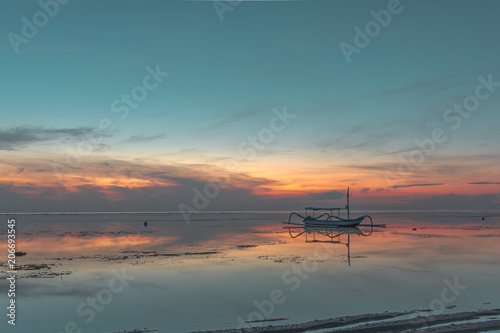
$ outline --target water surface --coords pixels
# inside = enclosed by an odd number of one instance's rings
[[[188,225],[179,214],[168,213],[88,214],[17,214],[18,250],[29,254],[18,258],[19,265],[44,264],[41,269],[19,271],[17,302],[18,314],[15,332],[65,332],[65,326],[72,321],[83,332],[111,332],[144,327],[158,328],[160,332],[185,332],[238,327],[240,321],[284,317],[289,319],[275,324],[295,323],[344,315],[429,308],[439,311],[445,306],[458,306],[450,311],[499,307],[498,278],[500,271],[500,214],[496,212],[371,212],[374,222],[387,224],[387,228],[374,228],[368,237],[355,233],[339,235],[332,240],[322,234],[302,233],[297,229],[287,230],[282,223],[289,215],[282,212],[216,212],[193,215]],[[13,331],[4,319],[0,325],[2,331]],[[6,291],[0,294],[0,304],[7,304]],[[128,276],[121,285],[115,274]],[[2,279],[0,289],[7,291],[7,283]],[[98,301],[96,307],[89,305],[93,298]],[[5,276],[7,267],[3,266],[1,275]],[[451,291],[449,284],[460,286]],[[366,235],[368,228],[361,228]],[[305,242],[315,240],[328,242]]]

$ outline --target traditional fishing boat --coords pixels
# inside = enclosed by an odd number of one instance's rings
[[[355,218],[350,218],[349,193],[349,187],[347,190],[347,206],[340,208],[329,208],[307,207],[306,206],[304,215],[294,212],[289,215],[289,220],[282,223],[288,224],[315,227],[355,227],[361,224],[364,219],[369,219],[372,226],[373,224],[372,218],[368,215],[366,215]],[[294,215],[302,219],[302,222],[291,222]],[[346,212],[346,218],[341,217],[340,214],[344,209]],[[333,213],[336,212],[336,215]]]

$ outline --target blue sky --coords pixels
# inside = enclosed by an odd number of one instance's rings
[[[236,149],[241,142],[268,125],[274,108],[287,110],[297,116],[284,131],[276,134],[273,140],[255,160],[245,161],[243,174],[251,178],[265,178],[270,182],[286,183],[286,178],[277,179],[272,171],[280,164],[288,165],[283,171],[291,183],[301,180],[304,188],[295,195],[328,190],[309,177],[324,177],[332,189],[342,189],[348,182],[338,182],[348,167],[353,165],[392,170],[398,165],[397,152],[414,149],[414,139],[423,139],[436,127],[450,126],[442,121],[445,110],[474,92],[479,76],[492,75],[494,81],[500,81],[499,48],[496,33],[500,29],[497,15],[500,5],[495,1],[400,1],[400,10],[370,43],[347,62],[339,46],[343,42],[354,44],[355,26],[361,27],[373,20],[371,11],[387,10],[389,1],[245,1],[224,14],[224,21],[220,20],[212,1],[73,1],[59,7],[59,12],[15,53],[7,33],[22,35],[23,17],[30,19],[42,9],[36,1],[18,1],[5,4],[0,28],[5,37],[0,45],[2,101],[0,105],[2,138],[18,133],[20,128],[98,130],[101,119],[109,118],[117,128],[103,140],[106,148],[85,158],[86,163],[96,163],[94,159],[142,160],[221,168],[224,160],[242,160]],[[406,183],[422,183],[426,175],[439,183],[439,170],[473,160],[480,162],[477,180],[470,172],[476,165],[455,172],[462,185],[476,181],[499,182],[493,167],[498,161],[498,108],[500,97],[498,92],[480,104],[480,109],[465,120],[459,130],[449,132],[450,138]],[[80,139],[67,134],[46,139],[25,141],[0,151],[5,168],[42,168],[43,161],[63,161],[66,144]],[[158,66],[169,75],[123,121],[111,109],[111,103],[141,83],[149,67]],[[353,183],[360,191],[363,182],[380,184],[367,186],[388,187],[381,174],[360,174]],[[281,191],[270,185],[265,190],[242,186],[256,195],[291,195],[291,189]],[[498,186],[479,189],[460,189],[460,194],[498,193]],[[37,175],[26,175],[26,183],[36,184]],[[67,186],[53,179],[59,189]],[[457,190],[446,188],[440,195]],[[4,180],[4,185],[21,186]]]

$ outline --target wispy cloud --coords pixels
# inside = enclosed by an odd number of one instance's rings
[[[465,84],[466,81],[458,79],[463,79],[464,75],[463,73],[453,73],[447,75],[417,82],[401,87],[386,90],[378,92],[373,94],[362,96],[357,97],[356,100],[365,99],[369,99],[377,97],[386,97],[408,93],[423,92],[430,93],[428,92],[434,93],[453,88]]]
[[[382,147],[399,135],[397,131],[390,131],[380,132],[379,129],[365,128],[365,131],[359,131],[360,126],[355,126],[357,127],[348,130],[349,138],[343,134],[340,134],[336,137],[316,142],[316,146],[321,149],[328,150],[334,150],[338,151],[339,149],[346,150],[360,150],[373,151],[373,148]]]
[[[467,184],[482,185],[489,185],[493,184],[498,185],[500,184],[500,182],[486,182],[482,181],[484,182],[472,182]]]
[[[394,189],[397,188],[416,187],[421,186],[434,186],[445,185],[445,183],[436,183],[432,184],[410,184],[395,186],[390,187]]]
[[[444,195],[439,195],[415,199],[411,200],[408,204],[408,209],[498,209],[499,205],[497,195],[493,194],[469,195],[446,194]]]
[[[126,143],[138,143],[149,142],[160,139],[168,138],[169,136],[168,134],[164,133],[158,133],[160,134],[152,135],[143,135],[145,134],[134,135],[122,142]]]
[[[345,196],[346,195],[345,191],[341,191],[334,190],[330,191],[317,193],[312,193],[305,196],[306,199],[313,200],[334,200],[339,199]]]
[[[228,125],[231,125],[239,122],[243,120],[248,119],[263,111],[264,110],[258,109],[252,109],[254,110],[243,111],[232,115],[211,125],[207,128],[212,129],[213,129]]]
[[[37,127],[33,126],[19,126],[15,127],[5,128],[0,129],[0,150],[16,150],[24,148],[30,144],[60,140],[73,140],[87,136],[93,133],[94,129],[89,127],[65,128],[47,128],[40,126]]]

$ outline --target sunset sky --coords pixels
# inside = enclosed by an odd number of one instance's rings
[[[500,209],[500,157],[499,142],[500,78],[499,1],[486,1],[243,1],[236,5],[206,1],[74,1],[55,5],[55,0],[44,10],[37,1],[11,1],[3,6],[0,28],[4,38],[0,44],[1,60],[0,186],[1,212],[120,211],[177,211],[181,204],[201,210],[299,210],[305,205],[343,205],[347,186],[351,189],[353,209]]]

